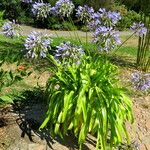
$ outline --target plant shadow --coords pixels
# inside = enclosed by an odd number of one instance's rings
[[[136,64],[134,59],[132,58],[134,57],[124,56],[112,55],[108,55],[108,57],[111,63],[115,65],[120,67],[131,68],[135,69],[136,68]]]
[[[45,100],[44,99],[44,91],[37,88],[32,91],[29,90],[25,91],[21,94],[21,96],[16,97],[16,100],[14,100],[13,109],[13,110],[18,116],[16,120],[17,125],[18,125],[21,130],[21,135],[20,133],[21,138],[28,137],[28,140],[29,138],[30,142],[37,143],[39,140],[44,142],[45,141],[48,148],[53,149],[53,145],[55,148],[57,145],[64,146],[71,150],[74,150],[79,149],[78,142],[77,138],[75,137],[70,133],[67,134],[63,139],[58,136],[54,137],[53,138],[50,134],[50,130],[46,128],[42,129],[39,129],[40,126],[43,121],[44,121],[46,112],[47,110],[47,105]],[[90,150],[87,145],[83,144],[83,149],[86,150]]]

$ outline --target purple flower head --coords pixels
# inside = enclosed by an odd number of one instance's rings
[[[87,7],[89,6],[85,5],[82,7],[83,6],[78,6],[78,8],[76,10],[76,15],[79,19],[85,23],[90,21],[90,19],[93,15],[94,13],[94,9],[91,7]]]
[[[100,26],[97,28],[96,29],[94,34],[94,38],[93,42],[97,44],[99,47],[100,51],[103,51],[108,52],[113,49],[118,45],[121,44],[120,38],[119,35],[120,37],[119,33],[114,30],[113,29],[112,27]]]
[[[83,51],[82,47],[77,46],[68,41],[69,42],[62,43],[58,46],[57,47],[55,55],[55,58],[61,62],[65,64],[74,63],[78,64],[81,58],[84,54],[84,49]]]
[[[144,24],[145,23],[138,22],[140,23],[133,23],[133,24],[130,29],[136,32],[137,35],[141,37],[144,35],[146,35],[147,31],[147,29]]]
[[[59,15],[63,17],[69,17],[73,12],[74,7],[75,7],[72,1],[68,0],[58,0],[56,3],[55,7],[52,7],[51,9],[51,13],[55,15]]]
[[[101,25],[111,26],[115,26],[117,23],[121,18],[120,13],[112,11],[106,11],[106,9],[102,8],[100,8],[98,12],[100,17],[101,22],[102,24]]]
[[[121,17],[120,13],[116,12],[112,11],[114,12],[109,11],[107,14],[108,17],[111,21],[114,26],[121,18]]]
[[[42,18],[47,18],[50,13],[51,9],[51,5],[48,3],[41,3],[35,2],[32,6],[32,11],[33,15],[37,17],[39,20],[39,18],[44,19]]]
[[[105,8],[100,8],[98,12],[94,13],[92,14],[94,15],[91,15],[90,21],[89,21],[87,26],[89,29],[94,31],[95,30],[100,26],[112,27],[112,26],[114,27],[121,18],[120,13],[116,12],[108,11],[107,12]]]
[[[19,36],[19,33],[20,27],[17,23],[16,25],[15,22],[12,22],[8,21],[10,22],[5,22],[3,26],[2,27],[3,32],[5,36],[10,37],[11,37],[11,38],[15,36]]]
[[[44,34],[40,32],[36,32],[34,31],[30,33],[27,38],[24,45],[26,50],[26,55],[28,58],[32,58],[39,57],[39,56],[43,58],[45,58],[47,53],[50,48],[51,50],[51,46],[52,40],[49,35]]]
[[[27,3],[29,3],[27,4],[34,2],[31,0],[21,0],[22,2]]]
[[[145,91],[149,90],[150,88],[150,73],[146,74],[140,73],[133,73],[132,76],[132,83],[134,88],[138,90]]]

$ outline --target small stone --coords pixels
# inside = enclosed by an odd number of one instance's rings
[[[28,150],[46,150],[46,145],[36,144],[29,144],[28,146]]]
[[[145,144],[143,144],[140,146],[140,150],[147,150]]]
[[[147,130],[150,130],[150,120],[147,120],[146,122],[146,126]]]
[[[138,133],[138,138],[141,142],[143,140],[144,136],[142,132],[140,130]]]
[[[146,145],[146,150],[150,150],[150,144],[146,144],[145,147]]]

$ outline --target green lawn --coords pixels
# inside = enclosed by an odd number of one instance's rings
[[[30,64],[25,58],[22,54],[22,50],[24,49],[24,45],[25,37],[19,38],[9,38],[5,37],[2,35],[0,35],[0,62],[3,60],[5,60],[5,64],[1,67],[3,67],[3,69],[10,70],[10,69],[15,70],[17,67],[17,62],[18,64],[22,64],[29,65],[30,69],[32,66],[33,70],[33,73],[28,77],[21,81],[17,83],[16,83],[10,87],[3,90],[3,94],[8,93],[6,94],[14,93],[14,88],[15,90],[16,91],[23,91],[26,89],[31,89],[37,86],[37,82],[44,85],[46,82],[49,76],[48,72],[41,73],[41,67],[44,71],[44,68],[47,68],[48,65],[46,61],[43,61],[41,60],[35,63]],[[111,62],[118,66],[128,67],[132,66],[132,65],[135,60],[136,52],[136,48],[131,46],[122,46],[121,48],[116,51],[112,51],[109,55]],[[52,51],[59,43],[67,41],[67,40],[72,42],[78,45],[81,45],[79,41],[70,39],[70,38],[53,38]],[[82,41],[82,45],[84,49],[85,49],[92,54],[95,53],[96,47],[94,44],[88,43]],[[42,76],[44,77],[39,80],[38,77]]]

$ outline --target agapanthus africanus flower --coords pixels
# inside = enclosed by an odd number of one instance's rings
[[[150,88],[150,73],[145,73],[147,74],[142,73],[138,73],[140,72],[132,74],[132,79],[133,87],[138,90],[145,91],[149,90]]]
[[[104,8],[100,8],[98,12],[95,12],[95,13],[91,15],[91,19],[90,20],[92,21],[88,22],[88,28],[91,30],[95,30],[97,27],[102,26],[110,27],[114,27],[121,18],[120,13],[118,12],[110,11],[106,11],[106,9]]]
[[[137,35],[141,37],[144,35],[146,35],[147,31],[147,29],[144,24],[145,23],[138,22],[140,23],[133,23],[133,24],[130,29],[136,32]]]
[[[41,32],[36,32],[34,31],[30,33],[27,38],[24,45],[26,50],[26,56],[29,58],[36,58],[38,57],[45,58],[47,53],[48,53],[48,50],[52,48],[51,47],[52,40],[50,36]]]
[[[91,7],[87,7],[89,6],[85,5],[82,7],[83,6],[78,6],[78,8],[76,10],[76,15],[79,19],[85,23],[89,22],[91,18],[91,17],[94,13],[94,9]]]
[[[57,15],[59,15],[63,17],[69,17],[73,12],[74,7],[75,7],[72,1],[68,0],[58,0],[56,3],[55,7],[51,7],[53,8],[51,10],[52,14]]]
[[[49,16],[51,9],[51,5],[48,3],[39,2],[35,2],[32,6],[32,11],[33,15],[37,17],[37,19],[41,19],[46,18]]]
[[[29,3],[27,4],[34,2],[31,0],[21,0],[22,2],[27,3]]]
[[[63,43],[62,42],[59,46],[55,47],[57,48],[55,54],[55,58],[61,62],[65,64],[74,63],[78,64],[80,63],[80,59],[83,57],[84,53],[84,51],[82,47],[81,46],[77,46],[68,41]]]
[[[17,24],[15,24],[15,22],[8,21],[10,22],[5,22],[3,26],[2,27],[3,32],[5,36],[13,38],[13,37],[18,36],[20,35],[19,31],[21,30],[20,26]]]
[[[98,45],[100,51],[103,51],[108,52],[116,47],[117,45],[121,44],[121,41],[119,36],[119,32],[118,32],[114,30],[113,29],[112,27],[100,26],[97,28],[96,29],[94,35],[94,40],[92,41]]]

